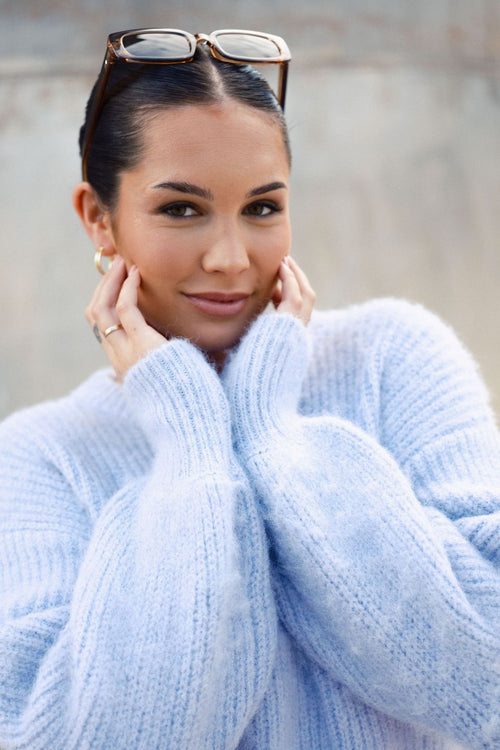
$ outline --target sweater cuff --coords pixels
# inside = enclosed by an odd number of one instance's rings
[[[166,446],[171,457],[177,455],[180,461],[186,464],[186,470],[192,471],[197,465],[220,465],[221,461],[227,463],[231,441],[231,429],[229,407],[219,377],[200,350],[186,340],[175,339],[154,350],[132,367],[125,377],[123,386],[125,396],[154,448]]]
[[[231,408],[234,429],[237,441],[257,444],[272,431],[285,432],[284,427],[297,412],[302,385],[309,361],[310,343],[307,330],[300,320],[288,313],[264,314],[256,320],[227,364],[222,377]]]

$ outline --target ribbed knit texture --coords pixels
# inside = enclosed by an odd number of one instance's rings
[[[131,369],[122,386],[115,383],[109,370],[97,373],[67,398],[19,412],[4,422],[0,431],[0,749],[41,750],[438,750],[461,747],[482,750],[500,749],[500,440],[485,389],[470,357],[445,325],[419,306],[385,299],[342,311],[315,314],[307,329],[288,314],[263,315],[253,324],[219,377],[195,346],[177,339],[151,353]]]

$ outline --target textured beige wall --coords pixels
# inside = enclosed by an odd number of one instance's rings
[[[105,360],[84,320],[82,312],[98,277],[92,265],[93,250],[71,210],[70,193],[79,176],[76,140],[89,87],[99,68],[107,32],[123,28],[158,25],[200,30],[225,27],[261,28],[284,35],[293,52],[288,111],[294,153],[293,200],[294,251],[317,287],[319,307],[350,304],[377,295],[401,296],[422,302],[452,324],[478,360],[500,413],[499,281],[500,277],[500,3],[496,0],[377,0],[310,1],[299,5],[284,0],[248,2],[173,2],[112,0],[108,2],[0,2],[0,229],[2,324],[1,331],[0,416],[29,403],[63,394]]]

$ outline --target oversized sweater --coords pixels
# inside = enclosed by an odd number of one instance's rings
[[[468,354],[445,325],[418,306],[386,299],[338,311],[315,313],[307,329],[289,314],[262,315],[251,327],[219,376],[200,351],[186,340],[174,339],[146,356],[130,370],[121,386],[109,370],[99,371],[67,398],[18,412],[1,428],[0,568],[0,749],[43,750],[434,750],[459,746],[487,750],[500,749],[500,441],[485,389]]]

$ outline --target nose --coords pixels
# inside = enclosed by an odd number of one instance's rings
[[[204,252],[201,261],[203,269],[208,273],[221,272],[232,275],[238,274],[249,268],[250,262],[247,245],[244,238],[243,233],[237,226],[230,225],[226,223],[222,228],[221,226]]]

